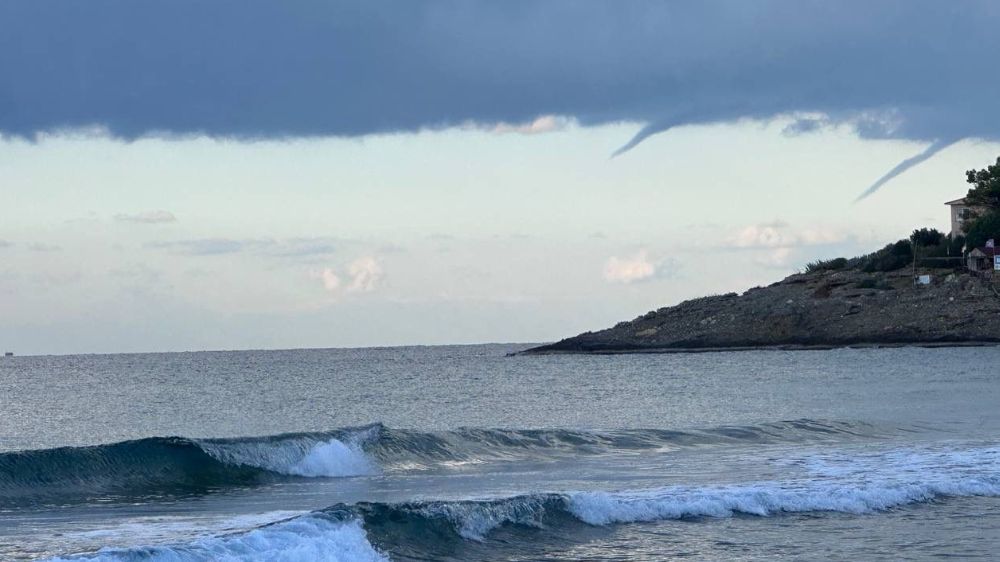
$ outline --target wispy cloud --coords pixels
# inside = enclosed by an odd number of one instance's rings
[[[114,215],[114,219],[119,222],[147,224],[159,224],[176,222],[177,218],[173,213],[163,210],[152,210],[131,214],[118,214]]]
[[[294,238],[285,240],[277,241],[267,247],[265,251],[269,256],[294,258],[316,256],[324,256],[332,254],[338,250],[338,246],[344,243],[344,241],[329,237],[316,237],[312,238]]]
[[[239,239],[218,237],[200,239],[156,241],[145,244],[147,248],[165,250],[180,254],[196,256],[206,256],[232,254],[250,252],[273,258],[299,258],[330,255],[337,251],[337,244],[344,242],[332,237],[292,238],[283,240],[267,239]]]
[[[147,243],[146,247],[156,249],[168,250],[176,253],[195,256],[208,256],[240,253],[252,249],[266,248],[274,243],[270,240],[249,239],[210,238],[201,239],[169,241],[159,241]]]

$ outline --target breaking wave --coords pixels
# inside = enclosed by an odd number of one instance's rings
[[[797,420],[750,426],[725,426],[700,430],[677,431],[652,429],[603,431],[486,429],[468,428],[451,431],[427,432],[388,428],[380,424],[322,432],[245,438],[201,439],[178,437],[155,437],[102,445],[0,453],[0,506],[44,501],[47,497],[62,502],[76,499],[151,496],[180,493],[200,493],[226,487],[253,486],[291,477],[346,477],[376,475],[382,472],[459,466],[492,461],[565,457],[633,451],[734,444],[797,442],[879,436],[878,429],[862,423]]]
[[[911,504],[952,497],[1000,497],[1000,447],[992,446],[966,449],[924,450],[900,449],[868,453],[842,454],[816,454],[783,460],[782,464],[799,469],[788,479],[701,486],[668,486],[650,489],[618,491],[588,491],[525,495],[506,498],[441,502],[421,502],[389,505],[365,503],[328,508],[325,513],[347,514],[364,520],[366,528],[377,542],[386,527],[404,521],[419,528],[435,526],[466,540],[482,541],[496,528],[507,526],[548,529],[575,524],[595,526],[666,520],[731,517],[738,515],[766,517],[809,512],[833,512],[853,514],[872,514]]]
[[[48,498],[64,501],[85,498],[195,493],[226,487],[252,486],[289,477],[345,477],[378,474],[377,464],[364,452],[361,443],[371,432],[366,428],[340,431],[335,434],[300,434],[238,439],[194,439],[179,437],[155,437],[102,445],[10,452],[0,454],[0,506],[43,501]]]
[[[546,540],[566,539],[589,527],[663,520],[730,517],[738,515],[768,517],[807,512],[835,512],[853,514],[872,514],[915,503],[955,497],[983,496],[1000,497],[1000,447],[982,447],[962,450],[900,450],[851,456],[819,455],[787,460],[800,471],[798,475],[785,480],[705,486],[670,486],[643,490],[552,493],[475,500],[340,504],[290,520],[261,527],[244,534],[200,540],[190,544],[103,551],[70,559],[99,561],[128,560],[270,560],[281,552],[281,560],[387,560],[432,559],[450,555],[454,559],[475,558],[475,548],[529,549]]]

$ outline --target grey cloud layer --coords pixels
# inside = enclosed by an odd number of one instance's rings
[[[512,2],[443,1],[195,0],[11,0],[0,4],[0,131],[17,135],[97,124],[126,139],[153,133],[204,134],[253,138],[325,135],[356,135],[444,126],[465,121],[524,122],[544,113],[573,116],[586,125],[626,120],[649,123],[638,138],[673,126],[802,111],[824,113],[836,121],[853,121],[866,136],[926,139],[998,136],[1000,113],[995,98],[1000,78],[992,69],[1000,46],[1000,4],[990,0],[954,2],[910,0],[651,2],[586,1]]]

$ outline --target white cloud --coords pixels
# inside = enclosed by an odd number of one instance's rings
[[[152,224],[176,222],[177,218],[173,213],[163,210],[153,210],[132,214],[117,214],[113,216],[115,220],[121,222]]]
[[[567,129],[576,122],[574,119],[563,116],[551,115],[542,115],[531,121],[516,123],[503,122],[487,123],[468,121],[462,124],[462,129],[473,130],[480,130],[500,134],[514,133],[518,134],[531,135],[560,131]]]
[[[346,271],[339,274],[336,269],[328,267],[321,270],[311,272],[310,276],[320,281],[326,291],[336,293],[341,291],[354,292],[369,292],[374,290],[385,276],[379,260],[372,256],[365,256],[357,259],[347,265]],[[346,286],[342,276],[346,276]]]
[[[795,243],[795,239],[787,233],[782,232],[782,228],[771,225],[751,225],[743,228],[728,239],[731,244],[737,247],[744,248],[766,248],[787,246]]]
[[[649,261],[646,250],[641,250],[631,257],[620,258],[615,256],[608,259],[603,272],[605,280],[612,282],[624,283],[626,284],[650,278],[656,274],[656,268],[654,264]]]
[[[499,123],[494,127],[494,132],[501,133],[513,132],[523,134],[535,134],[559,131],[568,127],[571,123],[570,119],[553,115],[543,115],[529,123],[515,124]]]
[[[796,230],[783,221],[772,221],[774,222],[745,226],[727,238],[729,244],[738,248],[786,248],[800,246],[827,244],[842,242],[847,238],[841,231],[824,227],[815,227]]]
[[[858,236],[846,234],[843,230],[826,226],[817,226],[802,228],[795,227],[784,221],[776,220],[771,222],[745,226],[737,230],[725,239],[728,246],[754,251],[753,263],[762,267],[774,269],[786,269],[793,260],[801,259],[805,248],[835,245],[841,244]]]
[[[357,259],[348,265],[348,273],[352,279],[347,290],[368,292],[374,289],[384,276],[383,271],[380,264],[376,258],[370,256],[366,256]]]
[[[339,277],[333,269],[329,268],[324,268],[323,270],[315,273],[314,276],[320,280],[323,286],[327,291],[334,292],[340,288],[341,282]]]

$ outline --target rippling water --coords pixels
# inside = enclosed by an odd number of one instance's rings
[[[505,357],[518,346],[481,346],[4,358],[0,371],[0,559],[155,560],[516,560],[810,559],[993,558],[1000,545],[1000,348],[732,352],[678,355]]]

